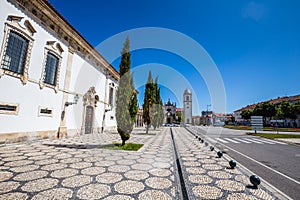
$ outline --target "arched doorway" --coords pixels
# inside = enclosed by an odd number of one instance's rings
[[[95,127],[95,110],[98,99],[99,100],[97,95],[96,94],[95,87],[91,87],[85,94],[83,97],[83,104],[84,108],[83,113],[83,118],[81,132],[83,134],[92,134],[96,128]]]

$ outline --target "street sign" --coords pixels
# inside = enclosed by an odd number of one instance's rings
[[[270,122],[275,123],[284,123],[284,120],[270,120]]]
[[[261,116],[251,116],[251,122],[252,130],[255,130],[255,132],[258,130],[263,130],[263,117]]]

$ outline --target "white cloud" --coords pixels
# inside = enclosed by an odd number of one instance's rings
[[[246,7],[242,10],[242,16],[245,18],[249,18],[257,21],[261,19],[264,15],[265,13],[265,9],[264,5],[256,3],[252,1],[253,2],[248,3]]]

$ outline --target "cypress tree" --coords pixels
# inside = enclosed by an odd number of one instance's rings
[[[133,97],[132,95],[131,99],[129,103],[129,110],[131,119],[133,123],[134,124],[136,120],[136,115],[138,111],[138,105],[137,92],[134,87],[133,74],[131,76],[131,86],[133,93]]]
[[[157,96],[159,108],[158,109],[158,126],[161,126],[163,124],[164,118],[164,112],[162,100],[160,94],[160,88],[159,87],[157,91],[158,95],[158,98]]]
[[[152,114],[152,107],[155,102],[153,91],[154,86],[153,82],[152,75],[151,71],[149,71],[148,80],[145,87],[144,97],[143,110],[143,120],[146,126],[146,134],[148,134],[149,127],[151,126]]]
[[[117,129],[122,141],[122,147],[130,137],[130,133],[132,132],[138,107],[137,106],[137,95],[136,91],[134,87],[134,83],[133,78],[130,73],[130,66],[131,62],[130,57],[130,41],[128,37],[127,37],[122,50],[121,53],[122,54],[121,61],[119,66],[120,70],[120,78],[119,85],[116,96],[116,111]]]
[[[153,91],[155,100],[154,111],[153,123],[154,129],[155,129],[160,126],[163,122],[163,117],[164,117],[162,105],[162,102],[160,94],[160,89],[158,85],[158,77],[156,77],[154,84]]]

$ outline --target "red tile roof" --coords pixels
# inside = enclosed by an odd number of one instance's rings
[[[299,101],[300,103],[300,95],[294,95],[296,96],[291,96],[279,97],[275,99],[267,100],[269,101],[265,101],[263,102],[268,102],[274,104],[279,104],[284,101],[290,102],[293,101]],[[233,112],[242,112],[240,111],[253,109],[260,103],[255,103],[257,104],[247,105],[247,106],[242,108],[235,111]],[[262,101],[261,103],[263,103]]]
[[[183,112],[183,108],[176,108],[176,112]]]

